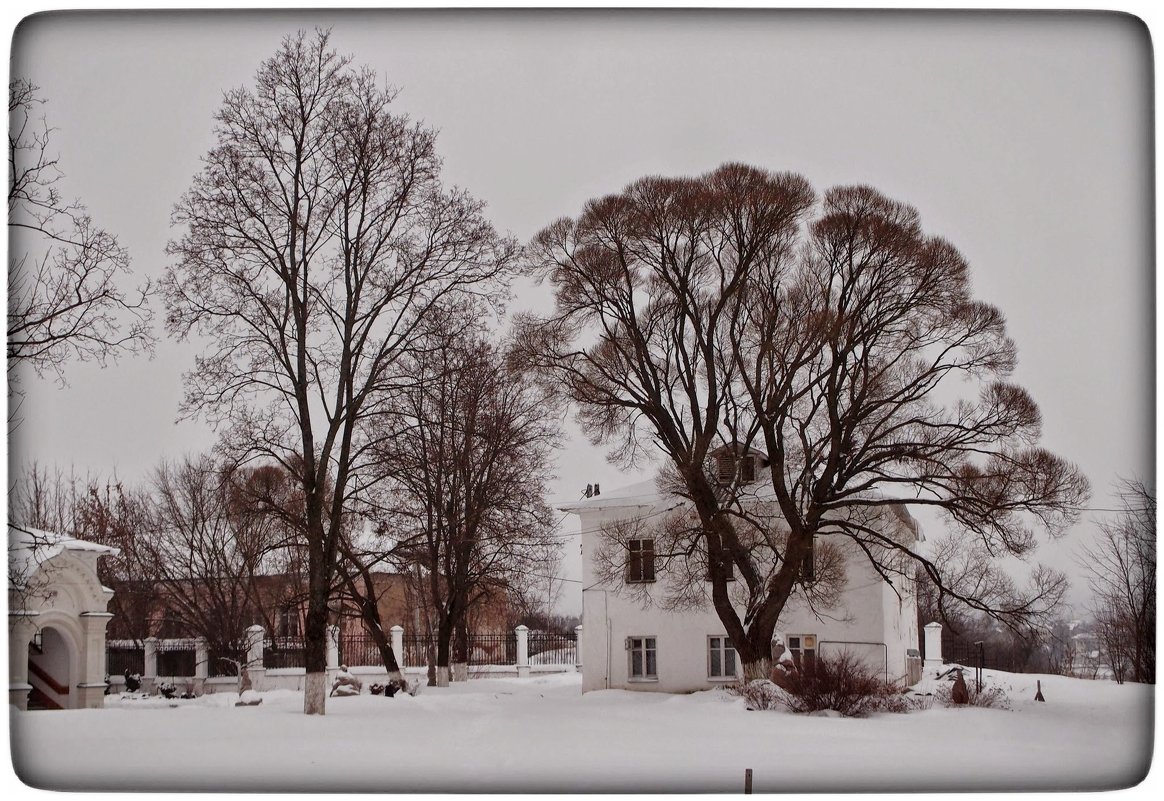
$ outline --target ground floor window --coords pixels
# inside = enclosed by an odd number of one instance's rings
[[[788,647],[794,662],[799,670],[810,670],[814,667],[817,647],[817,639],[815,635],[806,635],[793,635],[788,637]]]
[[[735,678],[737,674],[737,656],[730,638],[725,636],[710,636],[708,640],[708,678]]]
[[[657,679],[657,668],[656,637],[629,637],[628,642],[629,666],[629,676],[633,679]]]

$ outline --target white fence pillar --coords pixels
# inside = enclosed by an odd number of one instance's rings
[[[529,676],[530,670],[528,652],[528,628],[524,625],[520,625],[515,629],[516,639],[516,647],[517,651],[516,660],[517,673],[519,678],[525,678]]]
[[[924,625],[925,651],[924,668],[939,668],[943,665],[942,650],[942,627],[940,623],[935,621]]]
[[[240,674],[240,688],[245,689],[254,688],[256,691],[266,689],[264,658],[265,629],[260,625],[255,624],[246,629],[246,644],[247,648],[245,665],[241,666],[246,669],[246,682]],[[249,682],[249,688],[241,686]]]
[[[141,677],[152,679],[157,678],[157,637],[146,637],[144,645],[144,650],[145,664],[143,668],[145,672]]]
[[[210,671],[208,642],[205,637],[195,637],[195,673],[193,681],[193,690],[196,695],[202,695]]]
[[[195,640],[195,679],[206,679],[209,675],[209,651],[207,641],[205,637],[197,637]]]
[[[144,640],[144,673],[142,677],[142,685],[141,690],[147,693],[151,693],[156,682],[157,676],[157,665],[158,639],[155,637],[149,637]]]
[[[330,624],[327,628],[326,662],[328,670],[337,670],[340,664],[339,659],[339,638],[340,630],[338,626]]]
[[[390,630],[391,640],[391,646],[399,666],[403,669],[405,665],[403,645],[403,638],[404,630],[402,626],[398,625],[393,625]]]
[[[265,630],[262,626],[255,624],[246,629],[247,642],[246,665],[249,670],[261,669],[263,665]]]
[[[582,662],[582,645],[583,625],[575,626],[575,633],[576,637],[575,642],[575,668],[576,672],[582,672],[583,663]]]

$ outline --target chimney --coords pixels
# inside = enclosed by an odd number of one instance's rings
[[[591,498],[594,494],[594,490],[593,485],[587,484],[584,494],[586,498]]]
[[[598,483],[595,483],[594,486],[593,492],[594,496],[598,496],[600,493],[600,488]]]

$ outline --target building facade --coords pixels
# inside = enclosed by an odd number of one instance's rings
[[[673,692],[696,691],[738,681],[741,670],[735,651],[710,601],[710,588],[704,592],[705,602],[672,610],[666,602],[672,581],[692,581],[691,576],[669,575],[643,522],[660,522],[684,503],[678,497],[659,492],[652,481],[559,507],[580,517],[583,559],[583,630],[581,646],[584,691],[615,689]],[[856,546],[840,536],[830,546],[843,562],[844,579],[838,601],[818,615],[800,595],[793,595],[781,616],[774,639],[796,663],[846,652],[856,655],[891,681],[903,681],[919,666],[917,599],[908,582],[898,582],[896,589],[885,582]],[[921,529],[902,507],[892,507],[878,516],[883,530],[910,541],[921,539]],[[609,550],[619,532],[632,532],[624,542],[625,566],[621,576],[611,576]]]

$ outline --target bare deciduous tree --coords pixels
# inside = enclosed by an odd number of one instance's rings
[[[709,574],[710,599],[749,673],[763,673],[775,627],[785,606],[804,584],[807,560],[819,543],[837,538],[862,555],[884,580],[906,593],[919,562],[947,597],[1011,623],[1047,612],[1062,592],[1062,574],[1038,568],[1024,593],[1003,576],[996,555],[1028,556],[1037,542],[1034,527],[1056,536],[1072,523],[1089,487],[1076,468],[1037,446],[1039,409],[1024,390],[1008,382],[1016,353],[999,310],[971,298],[968,264],[947,241],[923,233],[917,211],[866,187],[832,188],[819,202],[803,177],[729,164],[698,178],[638,180],[619,193],[589,202],[578,219],[560,219],[537,235],[529,248],[532,265],[555,289],[556,307],[550,315],[527,315],[521,323],[522,361],[565,388],[593,440],[613,446],[613,456],[629,464],[647,449],[659,449],[666,463],[661,489],[678,493],[694,516],[689,557],[705,564],[687,572]],[[911,524],[897,513],[910,505],[940,508],[957,534],[939,548],[963,555],[953,561],[929,558],[893,530]],[[721,480],[714,459],[722,451],[760,450],[769,461],[760,516],[740,475]],[[966,387],[979,389],[977,398],[958,397]]]
[[[383,434],[377,449],[383,466],[392,473],[382,525],[396,531],[415,534],[400,539],[395,550],[396,559],[419,564],[424,574],[426,601],[433,611],[436,640],[437,684],[447,684],[451,662],[466,663],[472,612],[483,602],[519,592],[556,569],[559,547],[553,536],[553,514],[545,499],[550,473],[550,456],[557,433],[554,416],[548,413],[544,394],[507,371],[498,349],[480,336],[481,318],[462,305],[436,320],[417,344],[423,350],[408,360],[408,373],[416,382],[401,393],[398,406],[377,422]]]
[[[344,520],[369,489],[366,421],[385,403],[398,379],[397,361],[409,348],[415,329],[435,305],[456,293],[496,298],[516,245],[498,236],[482,214],[482,204],[462,191],[441,186],[434,132],[390,110],[395,92],[330,49],[326,32],[288,36],[277,53],[259,68],[254,89],[229,90],[216,117],[217,143],[172,216],[185,233],[168,247],[176,261],[164,281],[169,331],[180,338],[199,333],[212,344],[188,375],[183,414],[202,416],[223,430],[223,449],[240,463],[250,460],[277,463],[292,474],[302,489],[307,567],[305,714],[323,714],[326,701],[326,624]]]
[[[174,464],[164,463],[155,470],[145,501],[148,505],[148,530],[138,531],[135,552],[142,564],[141,571],[152,578],[167,609],[184,631],[206,638],[212,654],[238,654],[246,650],[246,629],[269,600],[261,596],[256,579],[267,574],[271,557],[294,545],[298,529],[288,529],[278,516],[263,512],[245,501],[250,470],[225,470],[207,456]]]
[[[9,177],[9,234],[8,369],[11,383],[16,369],[27,364],[40,376],[51,372],[63,384],[65,363],[71,359],[103,363],[126,353],[153,352],[152,313],[147,303],[152,290],[148,280],[132,290],[123,286],[123,279],[131,273],[129,255],[115,236],[97,225],[81,202],[66,199],[62,193],[60,164],[51,147],[52,128],[36,113],[43,100],[37,96],[38,88],[25,78],[10,82]]]
[[[1106,651],[1115,679],[1122,683],[1125,679],[1143,683],[1155,683],[1156,609],[1156,500],[1154,494],[1142,481],[1128,480],[1121,485],[1120,494],[1123,510],[1115,519],[1101,522],[1096,543],[1082,548],[1078,562],[1087,571],[1098,636]]]

